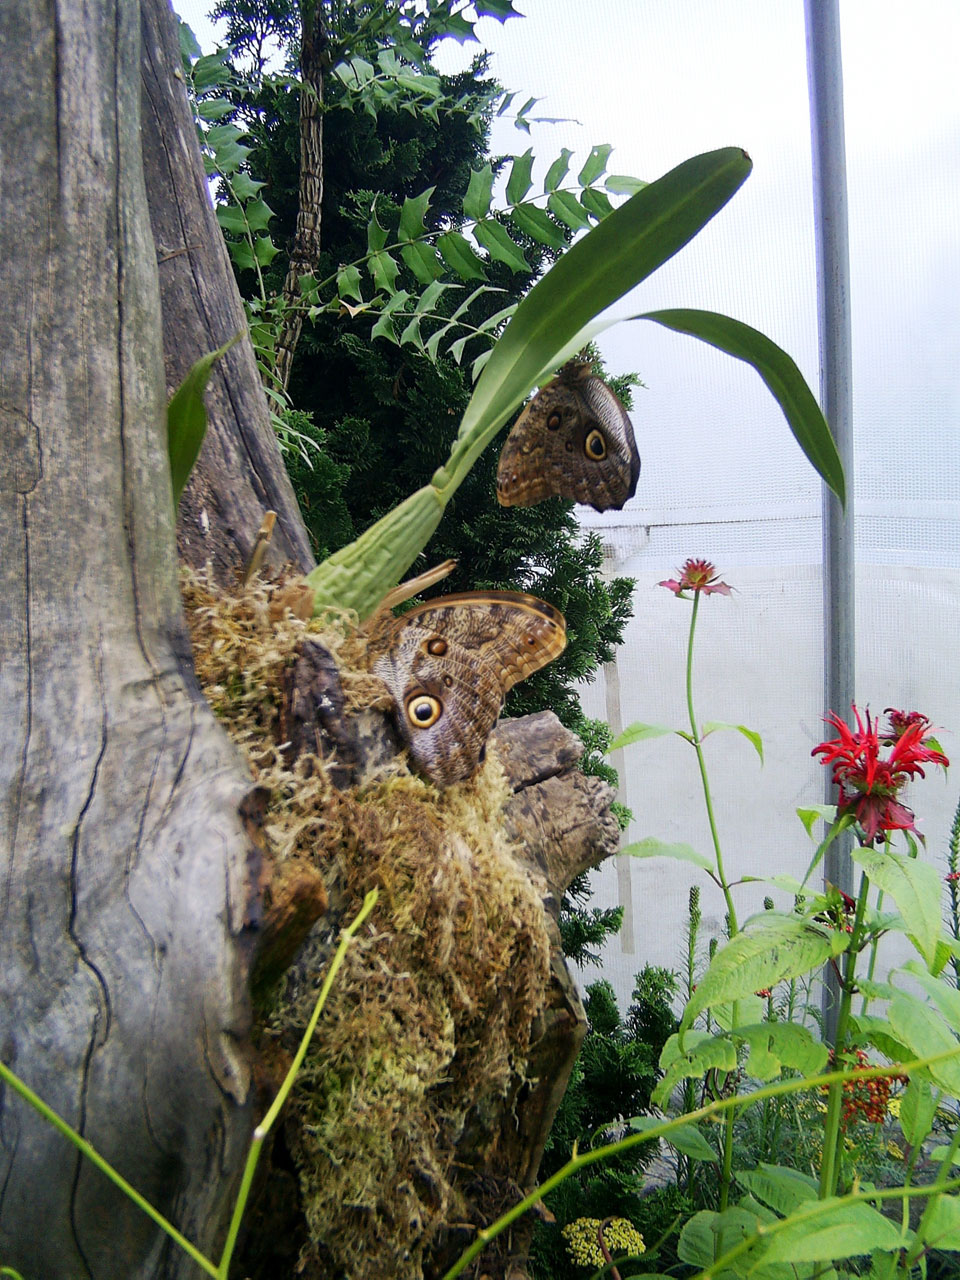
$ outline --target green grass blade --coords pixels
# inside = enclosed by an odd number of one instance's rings
[[[181,495],[201,449],[207,426],[207,416],[204,397],[213,364],[242,337],[239,333],[218,349],[202,357],[191,367],[181,385],[170,399],[167,410],[168,446],[171,470],[171,478],[175,512],[178,507]]]
[[[761,332],[742,322],[721,314],[693,309],[675,309],[648,313],[638,318],[649,319],[675,331],[689,334],[753,366],[778,402],[799,445],[814,467],[841,502],[845,505],[845,480],[842,466],[833,437],[814,396],[792,358]]]

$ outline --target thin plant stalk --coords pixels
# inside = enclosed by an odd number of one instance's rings
[[[238,1195],[220,1262],[216,1272],[218,1280],[227,1280],[229,1268],[262,1146],[289,1095],[307,1052],[321,1014],[350,944],[353,938],[372,910],[379,892],[375,889],[367,893],[363,905],[355,918],[342,932],[337,949],[331,961],[297,1052],[274,1100],[263,1119],[255,1128]]]
[[[723,865],[723,859],[701,739],[695,716],[692,685],[694,640],[701,592],[697,589],[694,594],[687,650],[686,673],[686,697],[691,730],[691,742],[696,752],[711,835],[717,862],[718,879],[726,902],[729,924],[729,937],[735,936],[739,931],[734,903]]]
[[[153,1221],[208,1275],[217,1280],[228,1280],[229,1267],[263,1143],[289,1094],[306,1053],[321,1013],[352,939],[373,908],[379,893],[374,889],[368,893],[358,914],[342,933],[296,1055],[275,1099],[263,1120],[255,1129],[220,1264],[215,1264],[184,1236],[102,1157],[97,1150],[23,1082],[7,1065],[0,1061],[0,1080],[7,1084],[68,1140]],[[0,1277],[17,1275],[12,1269],[0,1267]]]
[[[834,1046],[834,1061],[838,1061],[844,1049],[852,1002],[857,954],[870,884],[867,876],[862,874],[850,944],[846,952],[840,1004]],[[834,1195],[839,1171],[840,1126],[842,1106],[843,1082],[839,1081],[831,1085],[828,1096],[819,1191],[819,1198],[824,1199]]]
[[[686,671],[686,695],[691,733],[691,741],[696,753],[709,825],[716,859],[717,877],[727,905],[728,935],[733,938],[739,930],[733,898],[724,868],[722,850],[713,806],[708,774],[694,708],[693,693],[693,658],[696,627],[701,592],[695,589],[692,608],[687,650]],[[727,1209],[732,1181],[732,1163],[734,1140],[734,1113],[731,1109],[725,1117],[723,1139],[723,1158],[720,1185],[720,1211]],[[736,1026],[736,1007],[732,1017]]]

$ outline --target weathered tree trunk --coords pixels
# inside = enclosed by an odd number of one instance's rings
[[[175,21],[169,0],[142,0],[143,163],[160,279],[167,392],[175,391],[194,362],[241,331],[245,336],[215,365],[206,399],[210,421],[204,446],[181,500],[178,525],[178,546],[181,560],[197,568],[210,561],[218,581],[228,584],[249,555],[264,512],[270,508],[279,514],[267,560],[274,565],[289,561],[304,573],[314,566],[308,538],[277,444],[226,247],[212,207],[195,128],[182,77]]]
[[[247,988],[256,910],[256,854],[241,813],[250,778],[195,687],[177,587],[174,524],[166,449],[159,298],[140,156],[139,8],[125,0],[62,0],[55,6],[9,0],[0,7],[0,143],[4,164],[0,204],[0,717],[0,1054],[17,1073],[203,1249],[215,1247],[249,1137]],[[196,1276],[196,1269],[127,1198],[15,1094],[0,1094],[0,1261],[31,1279]]]

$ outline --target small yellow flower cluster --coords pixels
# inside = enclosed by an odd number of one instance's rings
[[[569,1254],[576,1265],[594,1268],[602,1267],[605,1261],[599,1247],[598,1236],[601,1220],[594,1218],[579,1218],[561,1228]],[[646,1250],[642,1236],[627,1218],[613,1218],[604,1228],[603,1237],[609,1251],[613,1257],[626,1254],[638,1255]]]
[[[895,1118],[899,1118],[901,1107],[901,1096],[896,1096],[888,1099],[887,1106],[888,1113]]]

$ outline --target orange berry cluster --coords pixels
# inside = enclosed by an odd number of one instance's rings
[[[841,1119],[844,1129],[859,1118],[868,1123],[879,1124],[886,1118],[892,1084],[896,1082],[906,1084],[909,1078],[903,1075],[894,1075],[863,1079],[852,1078],[844,1082],[843,1089],[844,1104]],[[864,1069],[873,1067],[865,1051],[858,1049],[853,1055],[857,1068]]]

